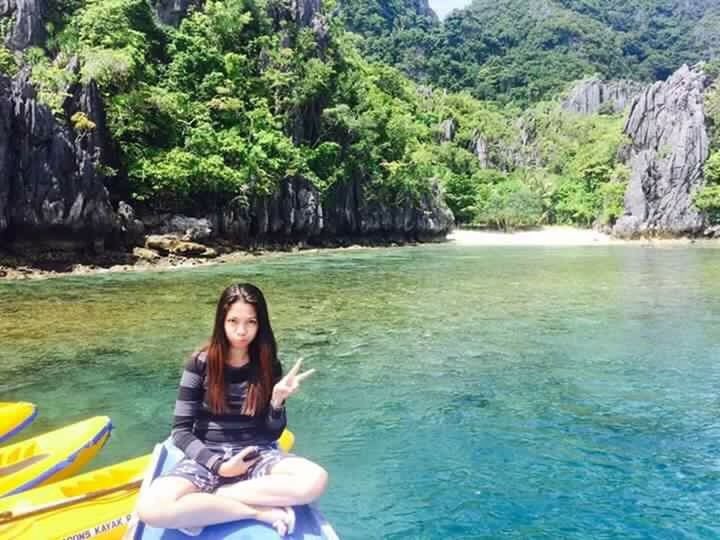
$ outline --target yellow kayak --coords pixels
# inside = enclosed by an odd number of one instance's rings
[[[99,452],[109,437],[112,425],[109,417],[97,416],[24,441],[0,448],[0,497],[12,495],[66,478],[76,473]]]
[[[0,402],[0,443],[2,443],[29,425],[35,418],[37,414],[37,409],[34,404],[25,402]]]
[[[294,445],[295,441],[295,437],[293,433],[289,430],[285,429],[277,441],[279,448],[286,453],[290,451]]]
[[[48,540],[82,539],[89,538],[107,540],[121,540],[130,520],[144,472],[150,462],[150,454],[143,456],[6,498],[0,500],[0,538],[7,540],[39,539]]]
[[[0,538],[7,540],[39,539],[48,540],[69,540],[91,538],[95,540],[121,540],[127,530],[143,478],[151,461],[151,453],[134,459],[5,498],[0,499]],[[278,441],[279,447],[288,453],[292,447],[295,439],[292,432],[285,430]]]

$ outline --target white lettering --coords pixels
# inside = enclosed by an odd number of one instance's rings
[[[63,537],[63,540],[86,540],[131,522],[132,514],[128,514],[125,516],[113,519],[72,535]]]

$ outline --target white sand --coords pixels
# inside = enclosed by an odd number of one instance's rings
[[[547,226],[536,230],[507,233],[490,231],[457,229],[448,235],[448,239],[459,245],[470,246],[579,246],[622,244],[627,242],[596,231],[563,226]]]
[[[614,238],[609,235],[588,229],[581,229],[568,226],[546,226],[535,230],[506,233],[494,231],[459,229],[455,230],[447,236],[448,240],[457,245],[464,246],[599,246],[616,245],[638,245],[668,248],[694,245],[707,248],[720,249],[720,239],[701,239],[683,238],[665,239],[649,238],[633,240],[625,240]]]

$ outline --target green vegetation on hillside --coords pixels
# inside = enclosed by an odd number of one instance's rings
[[[427,163],[428,148],[434,144],[432,129],[437,118],[431,114],[419,119],[420,100],[414,86],[393,68],[366,63],[338,27],[331,25],[328,49],[321,47],[310,29],[284,21],[278,26],[269,16],[268,2],[248,0],[207,1],[203,9],[186,17],[177,29],[158,26],[146,0],[77,0],[58,10],[47,54],[38,48],[27,52],[25,59],[33,64],[33,77],[43,99],[59,112],[64,89],[74,76],[65,68],[74,55],[81,59],[80,81],[96,80],[106,98],[111,132],[120,145],[135,200],[157,209],[193,211],[273,192],[281,179],[301,174],[312,181],[323,194],[339,182],[359,180],[367,184],[372,195],[384,200],[424,192],[434,177],[437,165]]]
[[[697,2],[678,2],[674,0],[643,0],[636,2],[607,0],[475,0],[465,9],[450,15],[442,24],[417,13],[417,2],[395,0],[346,0],[342,3],[345,24],[365,37],[359,44],[371,57],[394,65],[416,79],[454,91],[467,90],[477,98],[511,102],[522,106],[549,98],[566,88],[571,81],[591,75],[612,79],[625,78],[643,81],[664,79],[683,63],[692,63],[715,56],[720,50],[720,2],[716,0],[701,0]],[[359,14],[379,13],[385,17],[363,17]]]
[[[209,0],[176,28],[159,25],[147,0],[64,0],[53,5],[47,47],[24,51],[41,98],[61,116],[65,89],[71,82],[96,80],[106,100],[111,133],[122,149],[122,164],[135,202],[156,210],[192,212],[212,210],[228,203],[246,204],[252,196],[273,194],[282,179],[300,175],[313,183],[325,198],[344,182],[362,182],[370,198],[387,204],[422,194],[437,180],[458,223],[509,229],[547,223],[583,225],[612,224],[621,213],[628,172],[615,158],[623,142],[621,115],[581,116],[561,111],[556,95],[573,80],[596,71],[607,77],[655,77],[680,58],[700,55],[693,44],[713,42],[712,27],[701,36],[684,25],[684,37],[669,21],[712,21],[712,10],[662,8],[661,1],[629,6],[617,2],[541,0],[476,0],[468,10],[449,17],[444,24],[408,0],[354,2],[352,11],[340,1],[340,17],[330,18],[326,36],[319,40],[314,30],[270,15],[287,12],[284,0]],[[698,196],[698,205],[709,210],[719,206],[720,161],[714,157],[705,167],[710,187]],[[71,121],[79,131],[96,129],[92,118],[78,116]],[[17,70],[17,59],[0,49],[0,68]],[[708,110],[720,120],[718,97],[709,97]],[[367,61],[366,54],[395,66]],[[342,22],[366,37],[346,32]],[[325,14],[336,13],[334,4],[328,3]],[[636,17],[638,25],[628,25],[625,17]],[[415,74],[421,82],[411,81],[403,72]],[[67,69],[78,59],[79,71]]]

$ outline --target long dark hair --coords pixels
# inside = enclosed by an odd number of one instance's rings
[[[224,377],[225,364],[230,355],[230,345],[225,332],[225,319],[230,308],[234,303],[240,301],[254,306],[258,323],[258,330],[248,349],[250,359],[249,364],[251,375],[242,413],[248,415],[256,415],[266,409],[270,401],[273,382],[273,371],[278,362],[276,341],[271,327],[266,300],[259,288],[247,282],[228,286],[222,293],[217,305],[214,326],[212,336],[207,346],[203,348],[207,355],[208,403],[211,410],[216,413],[227,412],[226,387]]]

